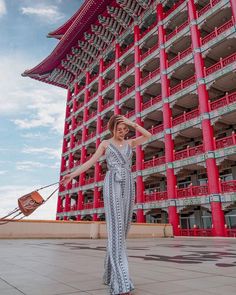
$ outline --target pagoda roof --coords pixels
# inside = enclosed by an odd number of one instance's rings
[[[101,0],[98,2],[95,0],[85,0],[85,1],[76,13],[63,25],[53,33],[65,32],[55,48],[48,57],[46,57],[43,61],[33,68],[23,72],[22,76],[26,77],[30,77],[34,79],[65,88],[67,88],[65,85],[49,82],[45,80],[45,76],[46,77],[57,67],[61,68],[61,60],[65,58],[66,54],[70,52],[72,47],[77,45],[78,39],[82,39],[85,31],[89,30],[91,24],[95,23],[99,14],[101,14],[106,8],[113,0]]]
[[[97,59],[98,55],[106,49],[124,29],[128,28],[134,18],[140,15],[155,0],[84,0],[84,2],[74,15],[60,27],[47,35],[60,40],[52,52],[40,63],[31,69],[25,70],[22,76],[31,78],[64,88],[68,88],[78,75],[84,71],[93,61]]]

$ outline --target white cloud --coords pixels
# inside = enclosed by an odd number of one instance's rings
[[[17,203],[17,199],[22,196],[35,190],[43,186],[42,184],[39,184],[35,186],[17,185],[0,186],[0,218],[7,214],[7,213],[11,211],[18,206]],[[56,212],[57,198],[58,194],[56,192],[47,202],[38,208],[29,216],[24,219],[30,219],[51,220],[55,220]],[[53,191],[57,186],[52,186],[54,187],[47,188],[39,192],[45,200]]]
[[[39,127],[49,127],[49,130],[52,130],[62,134],[64,125],[66,90],[30,79],[21,77],[21,74],[25,69],[29,63],[29,57],[16,54],[13,59],[12,56],[1,56],[0,81],[0,106],[1,104],[0,115],[8,116],[12,118],[12,121],[20,127],[20,128],[29,130],[30,128]],[[34,61],[30,61],[33,67],[38,62]],[[22,117],[27,118],[28,119],[22,119]]]
[[[21,13],[25,15],[35,16],[40,18],[40,20],[46,21],[51,23],[55,23],[65,18],[65,15],[59,11],[58,7],[53,5],[47,5],[49,6],[44,5],[44,7],[42,4],[33,7],[27,6],[29,7],[21,7]]]
[[[58,162],[58,161],[51,165],[40,162],[34,161],[19,161],[17,162],[16,163],[16,169],[22,171],[35,171],[35,169],[45,168],[58,169],[60,166],[60,162]]]
[[[3,175],[7,173],[9,171],[5,170],[0,170],[0,175]]]
[[[24,147],[22,151],[23,153],[32,154],[37,154],[37,155],[41,153],[45,155],[46,154],[48,155],[50,159],[54,159],[55,158],[60,159],[61,157],[61,150],[59,149],[55,149],[46,147],[38,148],[27,146],[25,147]]]
[[[0,0],[0,17],[6,14],[7,11],[5,1],[4,0]]]

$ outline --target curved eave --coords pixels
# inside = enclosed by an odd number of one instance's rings
[[[43,78],[40,78],[40,76],[32,75],[26,75],[29,77],[38,81],[46,83],[52,85],[63,88],[63,89],[67,89],[68,87],[66,85],[50,81],[47,80]],[[24,73],[23,72],[22,76],[25,77]]]
[[[77,18],[81,11],[84,7],[86,0],[81,6],[77,12],[76,10],[76,13],[65,23],[61,26],[55,30],[51,32],[48,33],[47,37],[52,38],[60,39],[57,37],[59,36],[63,36],[72,24],[76,18]]]
[[[113,0],[101,0],[99,4],[94,0],[86,0],[79,11],[80,12],[70,27],[63,36],[55,48],[50,55],[46,58],[39,64],[33,68],[24,72],[22,76],[30,76],[35,74],[42,75],[46,73],[50,72],[55,68],[60,65],[62,59],[65,58],[66,54],[70,52],[71,48],[72,47],[77,45],[78,39],[82,39],[84,34],[97,19],[98,14],[101,14],[106,8],[106,6],[110,4]]]

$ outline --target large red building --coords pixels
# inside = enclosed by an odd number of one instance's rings
[[[23,75],[64,88],[68,89],[61,167],[61,177],[89,159],[102,140],[111,137],[107,128],[107,122],[112,114],[122,114],[142,125],[154,135],[147,143],[136,148],[132,170],[136,178],[136,202],[133,218],[133,222],[171,222],[175,235],[194,235],[233,236],[236,232],[236,136],[234,132],[236,124],[236,0],[99,0],[86,0],[78,11],[63,25],[48,35],[59,40],[58,44],[52,53],[35,68],[25,71]],[[81,175],[65,188],[60,186],[56,219],[91,220],[105,220],[103,201],[103,181],[106,170],[106,163],[104,155],[95,165]],[[128,138],[140,135],[131,129]]]

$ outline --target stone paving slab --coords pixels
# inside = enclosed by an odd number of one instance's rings
[[[199,295],[222,294],[229,295],[236,294],[236,239],[212,238],[188,238],[180,238],[127,239],[127,246],[130,274],[135,287],[131,295]],[[106,240],[71,239],[9,239],[0,241],[0,295],[7,295],[109,295],[108,288],[102,283],[103,268],[106,246]]]

